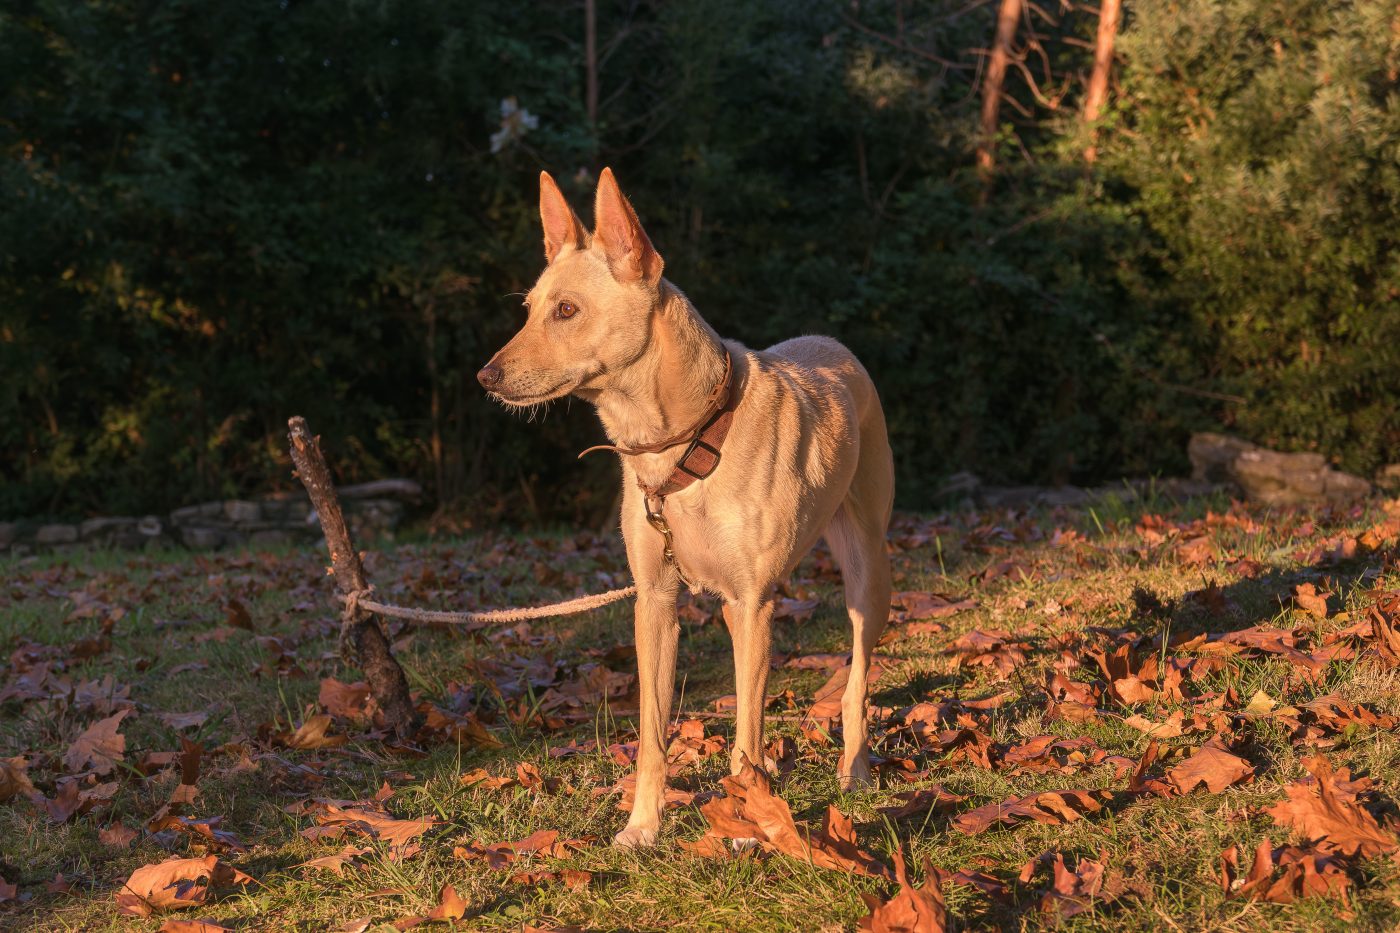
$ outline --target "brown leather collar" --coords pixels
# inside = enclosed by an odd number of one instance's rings
[[[610,450],[623,455],[636,455],[646,453],[659,453],[684,443],[690,444],[678,461],[674,470],[660,486],[651,487],[638,481],[648,498],[663,498],[709,476],[719,465],[722,446],[732,424],[734,412],[741,399],[734,380],[732,355],[725,349],[725,369],[723,377],[710,393],[705,410],[698,422],[684,431],[658,442],[632,447],[597,445],[580,452],[579,458],[598,450]]]

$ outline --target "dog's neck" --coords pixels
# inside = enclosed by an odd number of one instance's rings
[[[615,374],[592,400],[609,437],[618,446],[638,446],[656,442],[692,427],[704,416],[711,391],[724,375],[726,353],[717,333],[703,320],[688,299],[670,283],[662,279],[657,305],[650,318],[651,335],[646,349],[637,360]],[[684,450],[683,445],[656,456],[675,460]]]

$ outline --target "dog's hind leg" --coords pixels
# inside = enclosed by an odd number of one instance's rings
[[[849,494],[826,528],[825,537],[842,572],[846,605],[853,631],[851,670],[842,700],[842,733],[844,750],[838,774],[843,791],[870,784],[869,752],[867,722],[867,679],[871,656],[888,620],[891,591],[891,573],[885,542],[893,496],[892,464],[883,425],[871,441],[862,445],[861,462]]]

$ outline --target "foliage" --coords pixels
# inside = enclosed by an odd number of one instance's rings
[[[1086,481],[1180,467],[1186,432],[1220,419],[1257,441],[1320,450],[1367,471],[1400,449],[1395,395],[1397,140],[1393,11],[1377,0],[1341,7],[1315,0],[1129,4],[1119,101],[1103,125],[1098,163],[1085,165],[1077,103],[1097,17],[1073,8],[1033,19],[1042,50],[1008,85],[995,183],[989,192],[971,170],[978,101],[977,49],[991,36],[994,4],[781,0],[599,3],[600,104],[594,124],[584,108],[583,12],[576,3],[388,2],[341,5],[33,1],[0,13],[0,186],[0,513],[131,512],[288,484],[284,419],[304,413],[348,479],[413,474],[473,518],[599,517],[611,499],[609,463],[573,464],[571,453],[598,435],[596,421],[578,409],[523,427],[486,402],[472,375],[519,322],[510,295],[526,288],[541,264],[535,206],[537,170],[552,170],[586,218],[596,171],[615,167],[677,282],[721,332],[759,347],[799,332],[827,332],[850,344],[871,368],[889,411],[904,504],[928,503],[941,475],[965,467],[1000,481]]]

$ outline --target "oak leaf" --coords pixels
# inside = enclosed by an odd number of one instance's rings
[[[872,912],[859,921],[859,929],[871,933],[944,933],[947,927],[947,911],[939,873],[925,862],[925,884],[917,889],[909,882],[902,846],[894,855],[895,875],[900,891],[887,902],[883,903],[873,895],[864,892],[860,895]]]
[[[123,719],[130,713],[131,709],[123,709],[89,727],[74,741],[64,756],[64,763],[70,772],[77,772],[89,767],[99,777],[113,771],[117,763],[123,759],[127,740],[117,732]]]
[[[1255,770],[1247,760],[1229,751],[1219,739],[1212,739],[1198,749],[1184,761],[1166,772],[1166,780],[1179,794],[1188,794],[1203,783],[1211,793],[1219,793],[1227,787],[1237,783],[1245,783],[1252,780]]]
[[[115,897],[120,912],[129,916],[145,917],[156,911],[194,907],[208,903],[216,886],[245,885],[254,879],[221,861],[213,854],[203,858],[171,859],[137,869],[128,879]]]

